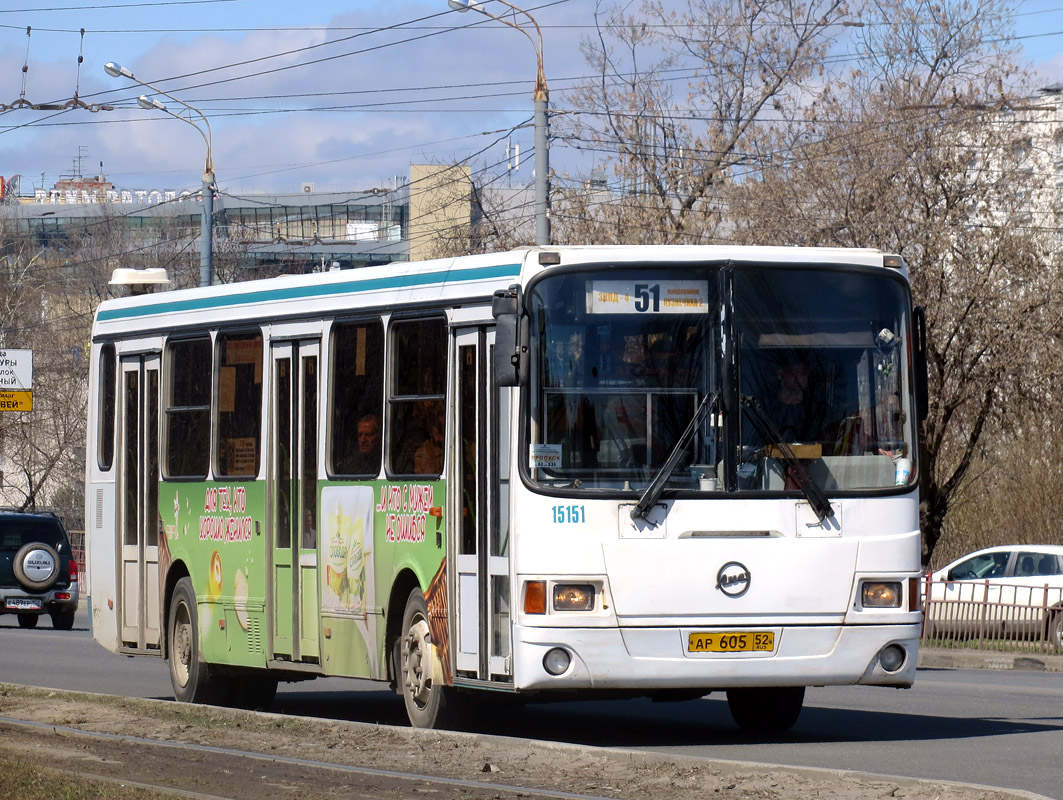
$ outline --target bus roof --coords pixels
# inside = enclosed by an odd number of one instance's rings
[[[849,248],[814,248],[716,245],[644,246],[611,245],[530,247],[500,253],[465,256],[417,262],[396,262],[351,270],[296,275],[133,296],[103,301],[97,309],[94,336],[122,335],[147,330],[168,330],[191,324],[203,324],[204,316],[216,321],[221,313],[227,323],[258,321],[265,317],[302,317],[363,308],[426,307],[432,305],[477,302],[487,303],[496,289],[527,280],[544,269],[583,263],[692,262],[749,262],[797,265],[802,264],[884,266],[886,256],[878,250]]]

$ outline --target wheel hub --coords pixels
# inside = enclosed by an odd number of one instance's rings
[[[187,685],[190,673],[192,653],[192,641],[191,624],[186,614],[179,614],[174,627],[173,660],[175,677],[182,686]]]
[[[432,689],[432,648],[430,632],[427,623],[424,619],[418,619],[410,628],[405,638],[403,651],[404,659],[404,684],[407,694],[420,706],[425,706],[428,702]]]

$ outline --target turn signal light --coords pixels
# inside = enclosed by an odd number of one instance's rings
[[[861,603],[864,608],[899,608],[901,604],[901,582],[866,582],[862,584]]]
[[[524,602],[524,612],[528,614],[546,614],[546,581],[529,581],[525,583]]]

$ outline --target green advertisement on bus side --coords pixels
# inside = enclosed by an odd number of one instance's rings
[[[387,668],[381,661],[385,630],[384,616],[395,577],[403,570],[411,570],[426,593],[441,577],[445,554],[444,511],[445,481],[374,482],[354,484],[322,483],[318,506],[293,533],[292,565],[270,553],[264,483],[160,483],[159,501],[161,526],[160,571],[165,576],[173,563],[182,562],[190,574],[199,604],[199,628],[204,656],[209,662],[245,666],[264,666],[271,656],[268,624],[276,615],[290,613],[294,602],[302,624],[316,629],[304,632],[304,640],[319,640],[320,650],[314,654],[326,674],[384,678]],[[284,581],[297,572],[302,585],[296,596],[285,599]]]

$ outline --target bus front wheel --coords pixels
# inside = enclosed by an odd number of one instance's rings
[[[758,734],[779,733],[789,730],[796,722],[802,709],[805,687],[758,687],[729,689],[726,693],[729,707],[733,718],[743,732]]]
[[[416,586],[411,592],[406,603],[398,649],[399,682],[408,717],[413,727],[422,728],[447,727],[455,722],[453,691],[444,685],[441,667],[430,632],[427,607],[422,591]]]
[[[230,681],[212,673],[208,664],[200,659],[199,622],[194,592],[190,579],[186,576],[177,582],[171,599],[168,625],[169,641],[169,671],[175,699],[181,702],[221,705],[229,698]]]

